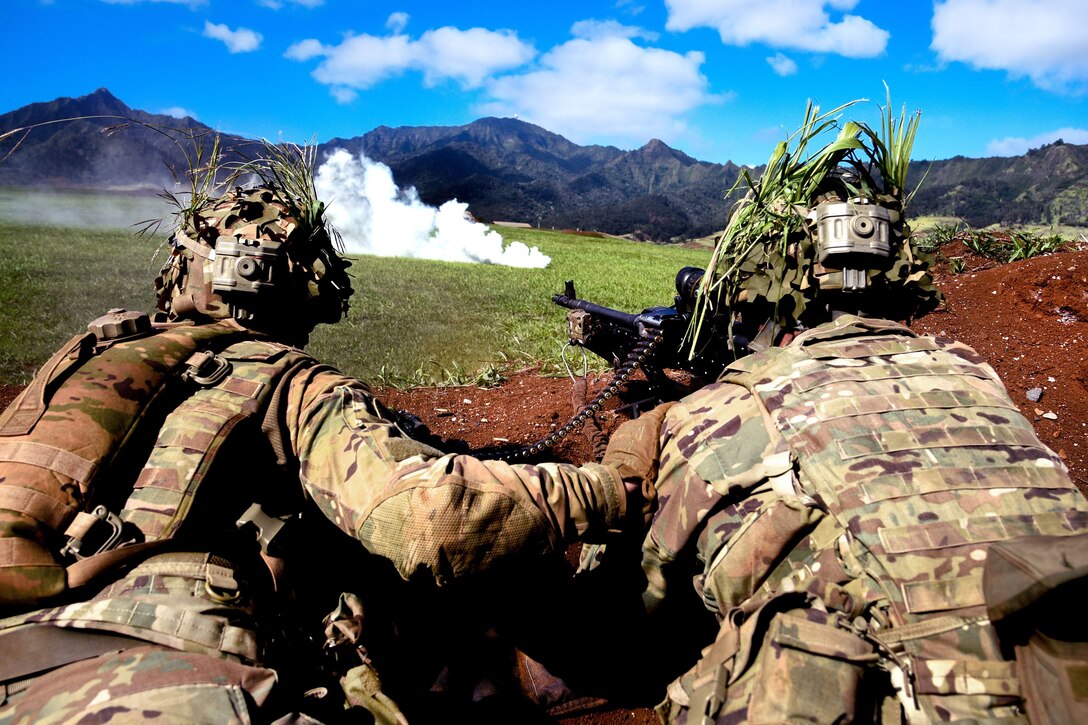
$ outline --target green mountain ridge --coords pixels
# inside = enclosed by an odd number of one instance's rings
[[[399,186],[414,186],[423,202],[436,206],[454,197],[467,204],[477,219],[520,221],[546,227],[595,230],[659,241],[699,237],[714,233],[726,224],[730,204],[723,198],[740,173],[739,166],[700,161],[655,139],[632,151],[597,145],[581,146],[543,128],[512,118],[485,118],[457,127],[379,127],[350,139],[335,138],[318,146],[322,156],[340,148],[389,165]],[[184,151],[160,129],[213,130],[190,118],[180,119],[131,109],[104,88],[86,96],[31,104],[0,116],[0,133],[36,125],[26,136],[15,132],[0,144],[0,186],[159,190],[172,187],[188,168]],[[912,214],[958,217],[975,227],[998,223],[1034,223],[1088,226],[1088,146],[1056,142],[1020,156],[911,162],[911,180],[925,179],[912,204]],[[256,152],[255,140],[226,135],[222,142],[234,155]]]

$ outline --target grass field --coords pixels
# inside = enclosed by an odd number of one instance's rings
[[[487,379],[499,371],[539,363],[547,370],[559,369],[566,311],[551,304],[551,295],[562,291],[564,279],[575,278],[579,295],[607,306],[639,312],[643,307],[672,303],[674,274],[684,265],[706,266],[710,252],[528,229],[502,230],[507,240],[520,240],[552,257],[550,267],[540,270],[398,258],[352,257],[355,292],[349,317],[334,326],[319,326],[308,350],[347,373],[376,384],[456,383]],[[0,383],[25,383],[58,346],[110,307],[149,310],[154,306],[153,281],[164,258],[160,238],[151,240],[134,237],[129,230],[34,226],[0,220]]]

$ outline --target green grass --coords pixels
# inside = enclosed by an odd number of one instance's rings
[[[85,328],[86,323],[113,307],[148,309],[154,304],[153,281],[159,266],[153,259],[160,240],[135,239],[125,231],[16,225],[0,223],[0,383],[25,383],[60,344]]]
[[[398,258],[352,257],[355,292],[349,317],[336,325],[319,326],[308,350],[346,373],[376,384],[399,385],[493,381],[500,371],[540,363],[547,372],[560,369],[560,352],[565,339],[565,311],[551,303],[551,295],[562,291],[564,279],[575,278],[579,295],[604,305],[632,311],[672,302],[674,273],[684,265],[705,266],[710,252],[606,238],[599,239],[539,230],[502,230],[507,240],[520,240],[552,257],[550,267],[540,270]],[[155,253],[162,239],[139,239],[126,230],[93,230],[0,222],[0,383],[25,383],[59,345],[109,308],[152,309],[154,302],[153,281],[164,256]]]

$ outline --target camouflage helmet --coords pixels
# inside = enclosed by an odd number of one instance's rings
[[[182,217],[170,238],[171,254],[156,282],[159,308],[169,320],[205,321],[232,318],[247,327],[297,345],[305,344],[309,333],[317,323],[335,323],[346,313],[352,288],[346,269],[351,263],[337,255],[335,235],[318,214],[318,224],[307,224],[297,205],[275,187],[264,185],[247,188],[236,187],[233,192],[210,200]]]
[[[928,271],[931,262],[914,244],[903,213],[911,196],[904,191],[908,159],[919,115],[896,122],[887,118],[880,133],[857,121],[843,124],[825,114],[810,104],[803,126],[790,140],[779,144],[759,179],[753,180],[746,169],[731,192],[746,184],[748,191],[734,209],[728,225],[718,240],[710,268],[702,286],[703,315],[710,309],[758,325],[772,319],[779,330],[814,325],[827,320],[834,311],[860,312],[890,319],[907,320],[936,307],[941,298]],[[809,156],[806,147],[815,136],[837,129],[837,137]]]

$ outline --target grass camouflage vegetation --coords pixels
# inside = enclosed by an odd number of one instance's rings
[[[412,259],[352,256],[355,290],[348,318],[335,325],[319,325],[308,349],[321,359],[373,384],[406,386],[418,384],[492,382],[504,370],[538,364],[547,372],[561,371],[560,353],[565,338],[565,310],[551,304],[551,295],[562,291],[564,280],[574,278],[580,295],[600,304],[631,311],[672,302],[675,272],[684,265],[706,266],[710,251],[525,229],[505,232],[508,240],[520,240],[553,258],[548,269],[533,269]],[[24,384],[57,347],[111,307],[148,310],[154,306],[153,281],[165,256],[163,235],[143,239],[126,230],[35,226],[0,221],[0,384]]]

